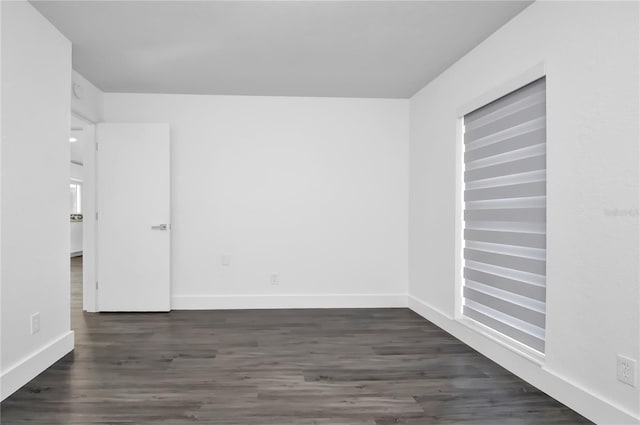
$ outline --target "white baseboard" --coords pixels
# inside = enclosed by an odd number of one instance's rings
[[[410,295],[408,301],[409,308],[453,336],[495,362],[552,397],[558,400],[577,412],[598,424],[640,424],[640,419],[633,414],[573,383],[553,371],[522,356],[515,353],[509,348],[494,341],[464,325],[455,319],[432,307],[428,304]]]
[[[20,388],[74,349],[74,331],[69,331],[57,339],[28,356],[18,363],[3,372],[0,377],[0,400],[3,400]]]
[[[407,307],[407,294],[320,294],[298,295],[270,295],[172,295],[171,307],[174,310],[210,310],[239,309],[292,309],[315,308],[390,308]]]
[[[550,370],[533,362],[464,325],[421,300],[405,294],[327,294],[305,295],[176,295],[172,297],[172,310],[241,309],[318,308],[390,308],[407,307],[505,368],[594,422],[604,424],[640,424],[640,419],[633,414],[573,383]],[[26,358],[2,373],[0,380],[0,399],[3,400],[31,380],[69,352],[74,349],[74,332],[70,331]]]

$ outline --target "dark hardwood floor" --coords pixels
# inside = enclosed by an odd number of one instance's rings
[[[265,310],[224,311],[177,311],[167,314],[89,314],[81,312],[81,259],[73,259],[72,326],[76,333],[76,349],[2,403],[2,424],[164,424],[284,425],[499,424],[576,424],[590,422],[563,405],[542,393],[407,309]]]

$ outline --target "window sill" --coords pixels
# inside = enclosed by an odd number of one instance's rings
[[[545,360],[545,355],[530,348],[521,343],[506,336],[474,320],[467,317],[460,317],[456,319],[460,324],[485,337],[531,362],[543,368]]]

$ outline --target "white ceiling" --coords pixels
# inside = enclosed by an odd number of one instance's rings
[[[408,98],[531,3],[526,1],[32,1],[36,8],[73,42],[73,67],[105,92],[139,92],[201,94],[319,96]]]

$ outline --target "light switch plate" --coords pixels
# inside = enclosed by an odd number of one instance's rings
[[[40,313],[35,313],[31,315],[31,334],[33,335],[39,332],[40,330]]]

